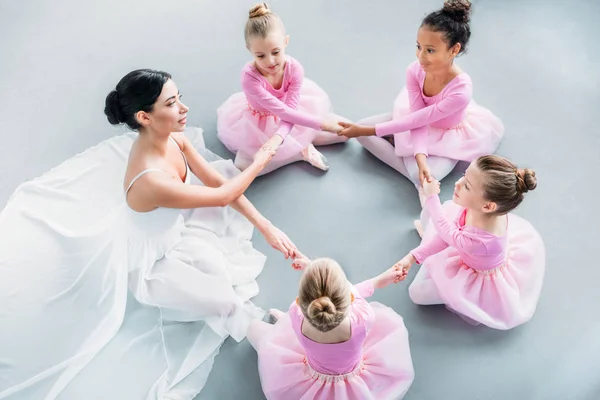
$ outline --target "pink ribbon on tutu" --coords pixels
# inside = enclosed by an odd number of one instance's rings
[[[248,108],[254,116],[265,117],[272,117],[276,120],[278,120],[280,118],[275,115],[267,111],[260,111],[253,109],[248,103]]]

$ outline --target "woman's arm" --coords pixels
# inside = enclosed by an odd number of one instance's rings
[[[227,204],[233,208],[241,214],[253,224],[265,238],[270,245],[277,250],[281,251],[287,257],[296,257],[297,248],[289,238],[258,211],[248,199],[241,194],[236,198]],[[229,181],[207,162],[196,150],[188,139],[183,135],[176,138],[186,157],[193,173],[207,186],[213,188],[219,188],[225,186]]]
[[[144,181],[144,185],[139,185],[136,189],[137,195],[145,199],[154,207],[160,207],[180,209],[188,209],[202,207],[223,207],[228,205],[241,196],[251,183],[262,168],[260,165],[256,164],[248,168],[244,172],[220,187],[209,187],[193,185],[185,185],[167,173],[161,174],[147,174],[142,177]]]

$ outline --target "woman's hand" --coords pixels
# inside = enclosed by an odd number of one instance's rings
[[[254,163],[258,164],[261,168],[264,168],[270,161],[274,155],[275,155],[276,151],[270,147],[264,146],[256,152],[254,156]]]
[[[293,242],[289,238],[285,233],[276,227],[270,222],[266,222],[264,226],[260,228],[260,232],[265,238],[268,244],[273,248],[279,251],[283,254],[286,259],[291,258],[296,258],[299,253],[297,248]]]
[[[284,139],[280,135],[276,134],[266,141],[261,148],[262,149],[268,149],[268,148],[272,149],[276,151],[281,144],[282,144]]]

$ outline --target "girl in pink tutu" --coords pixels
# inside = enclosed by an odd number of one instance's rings
[[[218,137],[231,152],[236,153],[235,165],[242,170],[252,163],[252,155],[263,146],[278,151],[261,175],[290,163],[303,160],[320,169],[326,171],[329,167],[326,159],[314,146],[331,144],[346,141],[346,137],[340,137],[321,131],[337,132],[343,129],[337,123],[341,118],[331,113],[331,106],[328,96],[318,85],[304,77],[304,72],[301,64],[290,56],[286,56],[285,49],[289,41],[282,22],[278,16],[270,11],[266,3],[261,3],[251,9],[245,31],[246,46],[253,56],[254,60],[243,68],[241,77],[243,92],[237,93],[228,98],[219,108],[217,125]]]
[[[378,115],[361,121],[357,124],[341,123],[346,128],[338,134],[347,137],[357,137],[359,142],[375,156],[413,181],[422,195],[421,186],[424,179],[429,180],[433,177],[440,180],[450,173],[459,160],[472,161],[481,155],[494,153],[505,131],[502,122],[488,110],[476,104],[472,99],[472,79],[454,63],[454,59],[465,51],[471,34],[469,24],[470,2],[466,0],[447,0],[442,9],[427,15],[418,30],[416,48],[416,61],[409,65],[406,72],[406,87],[402,89],[395,102],[392,114]]]
[[[407,271],[395,266],[376,277],[354,286],[350,284],[338,263],[330,259],[322,258],[311,261],[304,259],[295,260],[295,265],[305,269],[300,282],[299,295],[291,305],[288,314],[278,310],[270,310],[271,315],[278,321],[273,325],[260,321],[255,321],[250,325],[247,337],[257,352],[262,387],[267,399],[366,400],[389,400],[402,398],[412,384],[414,373],[409,346],[408,335],[401,316],[388,307],[376,302],[369,303],[365,299],[373,294],[374,290],[404,280]]]
[[[422,243],[395,265],[406,270],[416,261],[421,267],[409,289],[410,298],[418,305],[443,304],[469,322],[480,323],[492,328],[506,330],[527,322],[534,314],[541,291],[545,269],[545,248],[541,237],[529,222],[511,213],[522,201],[526,192],[535,189],[537,184],[535,172],[529,169],[519,169],[507,159],[493,155],[481,156],[468,167],[464,176],[456,183],[453,199],[442,205],[438,196],[439,181],[424,182],[425,206],[430,218],[425,231],[420,233],[423,237]]]

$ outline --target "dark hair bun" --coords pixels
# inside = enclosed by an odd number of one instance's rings
[[[123,114],[119,100],[119,96],[117,91],[113,89],[106,98],[104,112],[110,124],[115,125],[125,122],[125,117]]]
[[[537,180],[536,175],[534,170],[528,169],[517,169],[517,183],[519,192],[524,193],[534,190],[537,186]]]
[[[468,23],[470,19],[471,3],[469,0],[446,0],[443,7],[442,12],[457,22],[462,23]]]

